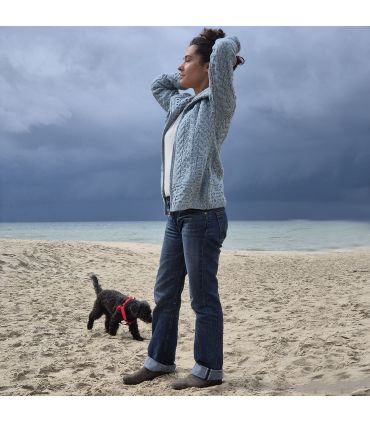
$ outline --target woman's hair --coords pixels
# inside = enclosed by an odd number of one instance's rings
[[[193,38],[188,46],[195,45],[197,46],[197,54],[199,54],[203,63],[210,63],[210,58],[212,51],[213,46],[215,42],[218,38],[224,38],[226,35],[222,29],[218,29],[204,28],[197,37]],[[235,65],[233,66],[233,70],[235,70],[237,66],[245,62],[244,58],[240,56],[236,56],[237,61]]]

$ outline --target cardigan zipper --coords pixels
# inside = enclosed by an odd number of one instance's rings
[[[171,204],[172,193],[171,189],[172,185],[172,178],[174,161],[175,157],[176,147],[176,137],[178,129],[179,126],[181,121],[183,112],[184,112],[185,108],[184,108],[176,119],[176,120],[179,119],[176,128],[173,138],[173,142],[171,159],[170,176],[169,184],[170,194],[170,202]]]
[[[162,194],[164,202],[165,203],[164,181],[165,171],[165,164],[164,143],[164,137],[167,131],[178,118],[184,113],[185,109],[185,106],[184,108],[176,118],[170,125],[168,121],[166,126],[165,127],[162,136],[162,159],[163,165],[162,186]],[[177,132],[181,119],[180,119],[177,125],[174,136],[173,140],[172,153],[171,161],[170,178],[170,204],[172,199],[171,190],[171,186],[172,172],[174,160],[175,146],[175,141]],[[166,208],[166,203],[165,205],[165,210]]]

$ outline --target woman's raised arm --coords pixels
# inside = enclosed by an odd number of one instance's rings
[[[228,117],[233,114],[236,106],[236,98],[233,86],[233,68],[237,61],[236,56],[240,49],[240,44],[239,39],[235,36],[226,36],[226,37],[216,39],[210,58],[209,71],[209,84],[211,91],[211,96],[213,100],[216,113],[216,115]]]
[[[173,100],[175,96],[179,97],[188,96],[191,94],[187,93],[180,93],[179,89],[185,90],[185,88],[180,85],[179,78],[180,76],[179,71],[171,74],[163,74],[155,79],[151,84],[151,88],[153,95],[163,109],[167,112],[169,111],[171,99]]]

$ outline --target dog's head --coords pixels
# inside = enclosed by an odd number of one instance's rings
[[[136,319],[140,319],[146,323],[151,323],[152,321],[152,311],[150,305],[145,301],[134,300],[127,305],[127,309],[125,310],[129,311],[132,320]]]

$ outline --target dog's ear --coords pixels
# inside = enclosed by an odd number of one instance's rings
[[[129,304],[129,310],[132,317],[133,318],[137,318],[139,311],[140,306],[138,301],[136,299]]]
[[[151,309],[149,303],[146,301],[141,301],[140,305],[140,309],[145,310],[145,309],[150,311]]]

